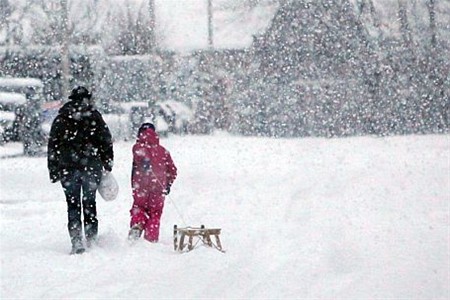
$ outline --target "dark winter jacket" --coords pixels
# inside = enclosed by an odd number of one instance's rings
[[[106,170],[111,170],[113,163],[113,152],[112,137],[108,127],[101,115],[95,108],[78,100],[72,100],[64,105],[59,111],[58,115],[53,122],[50,133],[48,144],[48,166],[51,182],[57,182],[65,171],[76,170],[88,170],[101,171],[102,167]]]
[[[172,159],[170,154],[164,147],[159,144],[159,138],[153,129],[147,129],[140,133],[136,142],[133,148],[132,188],[134,193],[141,193],[146,194],[146,192],[158,194],[162,194],[166,190],[170,188],[177,176],[177,169]]]

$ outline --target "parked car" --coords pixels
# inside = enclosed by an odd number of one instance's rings
[[[41,106],[41,126],[45,137],[48,137],[50,132],[53,121],[56,117],[58,114],[59,109],[62,107],[63,103],[62,101],[56,101],[44,102]]]
[[[112,124],[113,118],[108,114],[104,115],[105,120],[108,119],[109,126],[116,127],[115,125],[120,125],[120,129],[114,130],[126,139],[131,138],[135,138],[139,127],[145,122],[150,122],[155,124],[156,130],[161,136],[166,136],[170,133],[179,134],[183,134],[188,132],[188,128],[193,116],[192,110],[186,105],[180,102],[171,100],[155,102],[155,105],[149,106],[149,103],[145,101],[121,102],[112,102],[109,104],[115,115],[119,116],[118,118],[114,118],[116,124]],[[119,117],[122,115],[128,115],[126,128],[123,128],[123,120]],[[125,136],[124,136],[125,132],[129,133]]]
[[[148,108],[148,103],[141,101],[133,101],[131,102],[115,102],[111,105],[115,107],[114,110],[119,113],[127,116],[127,126],[126,130],[122,130],[128,132],[126,139],[130,138],[135,138],[139,127],[145,122],[152,122],[152,117]]]
[[[2,145],[8,141],[9,139],[9,135],[10,135],[8,131],[10,131],[15,118],[15,113],[13,112],[4,111],[0,111],[0,145]]]
[[[4,92],[0,92],[0,120],[1,142],[2,144],[11,141],[20,141],[20,130],[19,126],[21,117],[23,117],[23,110],[26,103],[26,97],[24,94]]]
[[[154,117],[154,122],[156,127],[160,132],[161,134],[166,135],[169,133],[180,134],[184,134],[188,133],[188,129],[189,125],[193,118],[193,113],[191,109],[185,104],[177,101],[171,100],[157,101],[151,109],[152,114]]]
[[[45,134],[42,128],[42,104],[44,103],[43,84],[41,80],[34,78],[23,78],[5,77],[0,79],[0,92],[15,93],[25,95],[26,102],[20,106],[15,110],[18,130],[17,137],[23,142],[24,148],[24,154],[32,156],[38,153],[45,142],[46,138]]]

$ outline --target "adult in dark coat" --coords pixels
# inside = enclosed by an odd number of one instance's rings
[[[80,254],[85,251],[82,239],[82,229],[81,212],[83,211],[84,232],[88,246],[97,239],[98,225],[96,206],[96,189],[101,180],[103,170],[111,172],[113,164],[113,150],[112,137],[108,127],[101,115],[94,107],[92,101],[92,96],[85,87],[75,87],[68,98],[71,99],[60,110],[52,125],[48,143],[48,166],[51,182],[61,181],[68,207],[68,229],[72,244],[72,253]],[[81,199],[81,189],[84,195]]]

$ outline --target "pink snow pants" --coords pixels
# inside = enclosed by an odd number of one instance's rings
[[[139,224],[143,226],[144,232],[144,238],[151,242],[157,242],[159,238],[160,225],[160,221],[164,205],[164,196],[160,194],[145,193],[133,193],[134,201],[133,205],[130,211],[131,217],[130,227]]]

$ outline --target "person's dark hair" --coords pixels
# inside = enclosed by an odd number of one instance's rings
[[[147,129],[153,129],[151,130],[155,131],[155,126],[151,123],[143,123],[140,127],[138,131],[138,135],[139,135],[144,131]]]

